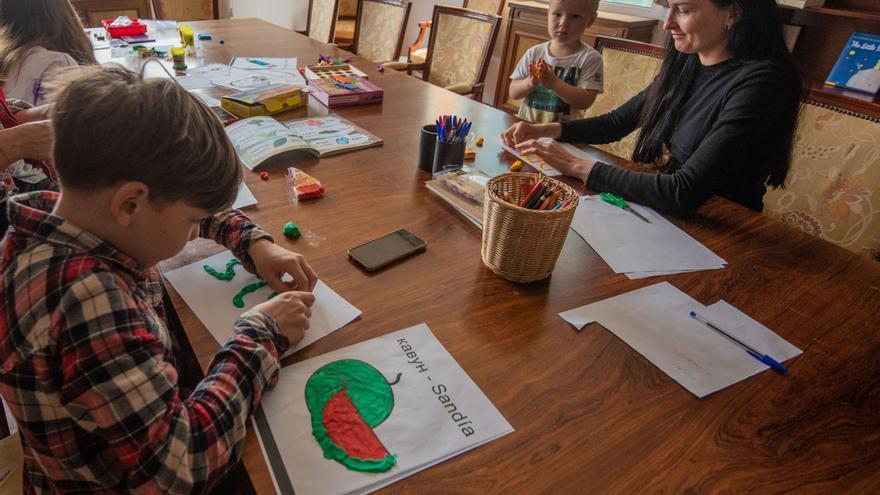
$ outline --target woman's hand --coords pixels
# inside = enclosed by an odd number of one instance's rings
[[[571,154],[559,143],[552,139],[531,139],[521,143],[516,146],[518,152],[524,155],[535,154],[542,158],[545,162],[564,174],[586,181],[595,163],[595,160],[579,158]]]
[[[249,248],[248,252],[253,261],[259,276],[265,280],[272,289],[280,293],[294,290],[305,291],[312,291],[317,282],[317,276],[302,255],[289,251],[265,239],[260,239]],[[282,281],[282,277],[287,273],[294,279],[290,282]]]
[[[17,112],[14,116],[18,122],[23,123],[49,119],[49,105],[48,104],[40,106],[28,108]]]
[[[311,307],[315,300],[315,296],[308,292],[290,291],[281,293],[270,300],[256,305],[253,309],[264,313],[274,319],[280,333],[287,337],[291,345],[303,339],[305,330],[309,328],[309,318],[311,314]]]
[[[543,124],[531,124],[524,122],[519,122],[514,124],[501,134],[504,144],[510,147],[515,147],[520,143],[527,140],[543,137],[548,137],[555,138],[561,136],[561,126],[559,123]]]

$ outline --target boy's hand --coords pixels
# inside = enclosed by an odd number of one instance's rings
[[[270,300],[256,305],[253,310],[261,311],[275,320],[280,333],[287,337],[291,345],[303,339],[305,330],[309,329],[309,323],[308,319],[311,315],[311,307],[315,300],[315,296],[308,292],[291,291],[280,293]]]
[[[549,89],[553,90],[559,82],[562,82],[556,75],[552,68],[542,59],[539,63],[539,69],[536,74],[540,84]]]
[[[535,63],[529,64],[529,74],[527,78],[529,86],[529,88],[533,90],[535,88],[540,84],[540,65],[542,61],[539,61]]]
[[[302,255],[289,251],[265,239],[260,239],[249,248],[248,252],[253,261],[259,276],[265,280],[272,289],[280,293],[293,290],[312,291],[317,282],[317,276]],[[290,282],[283,282],[282,277],[286,274],[292,276],[294,280]]]

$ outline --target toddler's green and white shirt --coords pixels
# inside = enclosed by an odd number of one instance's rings
[[[527,78],[529,74],[529,66],[542,58],[552,69],[558,78],[570,85],[583,89],[603,91],[603,65],[601,53],[585,43],[582,49],[576,53],[565,57],[555,57],[549,54],[549,41],[529,48],[520,60],[509,79],[517,80]],[[531,123],[545,123],[583,118],[583,112],[574,108],[546,87],[539,85],[524,99],[517,116]]]

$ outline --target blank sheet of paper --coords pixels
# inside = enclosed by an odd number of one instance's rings
[[[800,350],[767,328],[723,301],[706,307],[667,282],[663,282],[561,313],[561,317],[579,329],[593,322],[597,322],[617,336],[697,397],[703,397],[767,369],[766,365],[753,358],[737,345],[689,316],[689,311],[696,311],[735,337],[781,362],[801,354]]]
[[[652,222],[646,223],[631,212],[604,202],[597,196],[585,196],[575,211],[571,226],[603,259],[617,273],[632,273],[634,278],[677,272],[722,268],[727,262],[650,208],[630,203],[631,207]]]

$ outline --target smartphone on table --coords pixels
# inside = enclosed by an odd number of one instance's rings
[[[401,229],[353,248],[348,251],[349,258],[369,272],[375,271],[413,254],[426,250],[426,242],[414,234],[405,229]]]

